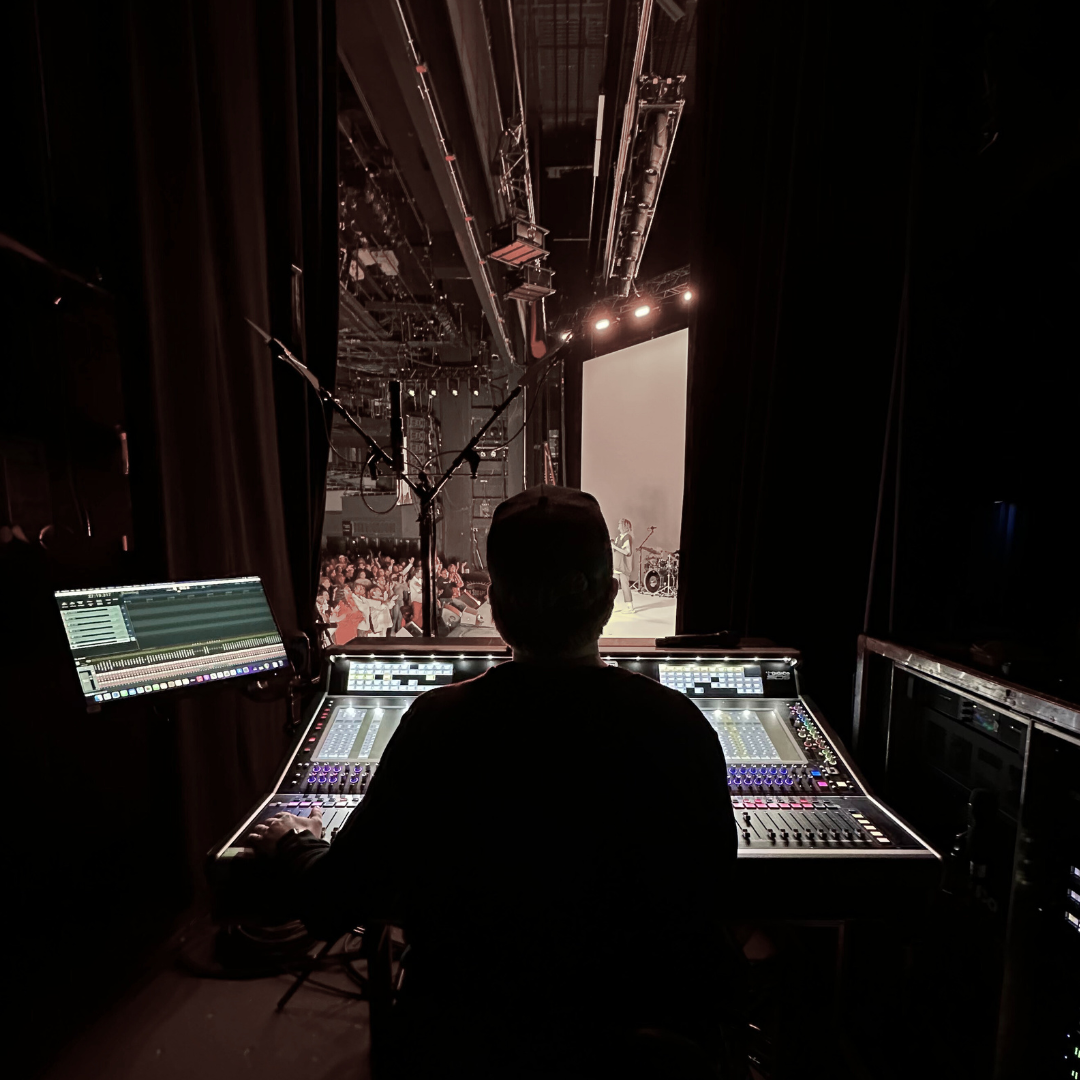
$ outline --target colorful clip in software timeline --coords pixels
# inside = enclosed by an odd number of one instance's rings
[[[283,667],[285,662],[279,660],[256,665],[250,665],[192,677],[188,677],[157,683],[150,683],[93,695],[96,702],[132,697],[154,692],[252,674]]]

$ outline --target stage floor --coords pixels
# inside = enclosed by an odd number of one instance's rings
[[[667,598],[635,592],[633,601],[635,610],[632,614],[621,610],[622,600],[617,601],[616,609],[603,630],[602,637],[653,639],[675,635],[676,597]],[[449,638],[491,637],[494,631],[490,615],[490,604],[484,604],[478,613],[484,622],[475,626],[459,626],[449,632]]]
[[[617,638],[640,638],[653,639],[675,635],[676,598],[661,597],[645,593],[633,592],[634,614],[620,610],[623,605],[620,597],[616,602],[616,608],[602,633],[602,637]]]

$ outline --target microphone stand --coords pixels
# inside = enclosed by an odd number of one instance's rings
[[[365,442],[369,452],[365,464],[374,479],[378,465],[383,464],[411,490],[419,506],[422,583],[422,633],[425,638],[436,638],[437,611],[435,569],[436,545],[436,499],[462,463],[468,462],[474,479],[477,473],[480,459],[475,448],[483,436],[539,372],[542,365],[551,360],[565,342],[561,343],[527,368],[516,387],[494,411],[466,446],[455,457],[441,477],[434,479],[420,468],[415,483],[408,475],[403,462],[396,462],[367,434],[345,406],[319,383],[315,375],[280,341],[247,319],[275,356],[287,363],[310,383],[320,400],[334,409]]]
[[[642,551],[657,526],[652,526],[642,543],[638,545],[637,551],[639,560],[639,571],[637,581],[638,581],[639,591],[644,591],[644,584],[641,573],[642,569]]]

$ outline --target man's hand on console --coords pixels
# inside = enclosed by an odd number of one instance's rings
[[[246,837],[246,842],[257,854],[270,855],[274,853],[278,840],[287,833],[295,831],[299,832],[308,831],[317,839],[323,836],[323,822],[321,805],[313,804],[310,810],[310,816],[302,817],[287,813],[279,813],[267,821],[254,826],[254,830]]]

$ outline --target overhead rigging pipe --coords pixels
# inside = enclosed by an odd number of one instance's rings
[[[616,295],[627,296],[638,271],[642,253],[650,232],[681,109],[676,110],[656,109],[647,114],[647,141],[644,166],[634,190],[627,192],[627,202],[633,201],[634,206],[629,215],[629,228],[620,231],[622,263],[616,290]],[[616,248],[616,256],[620,255],[620,249]]]
[[[630,83],[622,124],[605,249],[602,275],[606,283],[610,277],[613,267],[616,226],[620,209],[621,195],[629,151],[636,129],[638,88],[653,10],[653,0],[642,0],[639,18],[638,32]]]
[[[493,334],[495,347],[508,365],[515,363],[514,350],[502,315],[498,308],[495,287],[486,266],[486,258],[473,216],[469,211],[461,179],[457,172],[456,159],[443,130],[429,82],[427,68],[422,59],[400,0],[392,0],[390,5],[416,75],[416,82],[428,121],[444,166],[444,176],[454,203],[454,209],[459,213],[462,228],[459,240],[464,240],[462,254],[470,269],[480,302]]]

